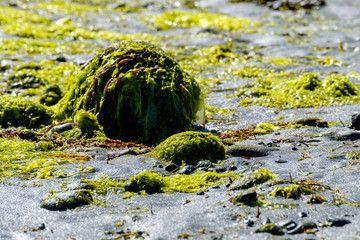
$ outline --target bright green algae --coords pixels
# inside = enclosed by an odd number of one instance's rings
[[[321,79],[318,74],[312,73],[305,73],[294,79],[259,78],[253,80],[253,82],[240,88],[237,92],[237,94],[240,98],[240,105],[246,105],[255,104],[268,107],[289,108],[311,107],[340,105],[347,104],[352,104],[360,102],[359,91],[346,77],[334,74]]]
[[[226,183],[226,178],[231,177],[240,177],[240,174],[236,174],[232,172],[225,173],[207,172],[200,172],[190,175],[174,175],[167,177],[163,177],[155,173],[145,171],[137,175],[133,176],[129,179],[130,183],[134,184],[137,188],[137,192],[144,191],[149,194],[155,193],[176,192],[180,192],[191,193],[203,190],[208,186],[222,184]]]
[[[232,17],[220,14],[214,14],[203,12],[187,12],[183,11],[171,10],[172,11],[167,11],[157,16],[151,18],[150,21],[158,28],[162,30],[177,27],[188,28],[197,27],[208,28],[212,28],[220,30],[235,31],[250,31],[251,28],[259,25],[259,23],[245,18],[236,17]]]
[[[128,42],[124,41],[113,45],[96,56],[84,66],[74,78],[75,84],[59,104],[60,109],[59,116],[64,118],[74,116],[76,112],[82,109],[91,111],[97,116],[99,123],[108,137],[120,139],[124,141],[133,141],[147,143],[156,143],[175,133],[191,129],[191,124],[197,119],[197,115],[203,106],[203,100],[200,88],[194,78],[182,70],[178,63],[160,49],[148,43],[140,41],[136,42]]]
[[[0,96],[0,125],[2,128],[6,128],[10,126],[16,127],[20,126],[30,128],[38,128],[43,125],[47,125],[51,122],[52,118],[52,112],[45,106],[30,100],[28,100],[18,97],[13,97],[4,95],[6,96]]]
[[[183,133],[176,134],[168,138],[157,146],[150,154],[150,156],[153,156],[164,161],[174,163],[179,165],[184,164],[196,165],[200,160],[209,160],[214,162],[225,158],[225,147],[217,137],[210,133],[205,133],[192,131],[182,132]]]

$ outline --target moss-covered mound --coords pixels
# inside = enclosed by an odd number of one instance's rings
[[[195,165],[201,160],[207,160],[214,161],[225,158],[225,147],[217,137],[210,133],[205,133],[192,131],[189,131],[177,134],[176,134],[168,138],[157,146],[150,154],[150,155],[162,160],[180,165],[184,163],[191,165]]]
[[[195,80],[187,73],[182,70],[178,63],[168,56],[165,52],[151,44],[142,41],[130,42],[122,41],[111,46],[97,55],[84,66],[78,74],[74,76],[74,85],[70,91],[59,103],[60,109],[59,114],[60,118],[72,117],[81,109],[93,111],[107,136],[125,141],[133,141],[147,143],[158,143],[173,134],[191,129],[191,124],[195,121],[198,110],[202,107],[203,101],[200,88]]]
[[[37,128],[43,125],[49,124],[51,120],[52,114],[44,105],[39,104],[32,101],[23,99],[19,97],[4,96],[0,96],[0,125],[2,128],[6,128],[10,126],[14,127],[18,127],[20,126],[30,128]]]

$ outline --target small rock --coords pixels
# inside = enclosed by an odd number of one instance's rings
[[[43,223],[39,225],[37,229],[40,230],[45,230],[46,228],[44,223]]]
[[[196,168],[199,169],[199,168],[203,169],[207,169],[211,167],[215,167],[214,166],[211,162],[207,161],[201,161],[197,164]]]
[[[216,172],[219,173],[223,173],[228,171],[228,166],[217,166],[215,169]]]
[[[254,221],[250,219],[246,219],[245,221],[244,219],[244,223],[248,226],[250,227],[254,226],[255,222]]]
[[[353,141],[358,140],[360,139],[360,131],[350,130],[345,130],[347,131],[342,131],[335,134],[335,139],[339,141],[349,140]]]
[[[41,207],[50,210],[57,210],[61,211],[69,209],[72,209],[81,206],[90,204],[93,200],[92,196],[88,190],[75,190],[71,191],[61,192],[55,193],[51,193],[45,196],[42,200],[42,202]]]
[[[228,147],[225,151],[227,155],[243,157],[257,157],[266,156],[269,154],[270,150],[268,147],[264,147],[256,145],[235,145]]]
[[[237,202],[242,203],[246,205],[253,205],[257,200],[257,195],[256,191],[252,190],[247,190],[249,191],[245,191],[239,195],[235,198]]]
[[[288,231],[288,234],[296,234],[303,233],[307,230],[317,230],[317,224],[313,222],[309,221],[310,222],[304,222],[298,225],[297,227],[290,231]]]
[[[55,126],[51,129],[51,133],[61,133],[72,129],[75,125],[74,123],[66,123],[59,125]]]
[[[195,194],[199,195],[205,195],[205,192],[204,191],[200,191]]]
[[[59,56],[54,59],[58,62],[67,62],[67,59],[63,56]]]
[[[297,227],[297,223],[295,221],[291,220],[287,220],[280,222],[277,224],[279,227],[288,231],[293,229]]]
[[[356,130],[360,130],[360,113],[356,113],[352,115],[351,118],[351,124],[349,128],[355,129]]]
[[[350,224],[351,222],[352,221],[342,218],[335,218],[333,219],[328,219],[327,222],[330,223],[330,226],[334,226],[339,227],[343,226],[347,224]]]
[[[165,165],[165,170],[168,172],[172,172],[179,168],[180,167],[176,164],[173,163],[169,164],[166,166]]]
[[[300,218],[304,218],[307,217],[307,213],[305,212],[299,212],[298,215]]]
[[[138,153],[132,149],[128,148],[126,149],[125,149],[121,151],[120,151],[118,156],[122,156],[130,154],[128,155],[138,155]]]
[[[194,166],[188,165],[186,166],[181,169],[180,169],[178,173],[181,174],[189,175],[190,174],[196,170],[196,168]]]
[[[140,155],[145,154],[151,152],[151,150],[146,148],[139,150],[138,153]]]
[[[238,168],[234,165],[232,165],[228,167],[228,171],[236,171],[237,169]]]

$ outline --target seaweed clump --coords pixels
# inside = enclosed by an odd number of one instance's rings
[[[209,160],[213,162],[225,158],[225,147],[217,137],[210,133],[197,132],[193,131],[188,131],[182,133],[176,134],[168,138],[157,146],[150,154],[150,155],[162,160],[168,162],[174,163],[180,165],[182,164],[195,165],[202,160]]]
[[[130,42],[122,41],[111,46],[97,55],[86,64],[82,68],[78,74],[73,77],[75,83],[68,93],[60,102],[59,118],[73,117],[80,110],[92,111],[108,137],[125,141],[133,141],[152,144],[160,142],[173,134],[191,129],[192,124],[197,118],[197,114],[203,106],[203,99],[200,88],[194,78],[181,69],[180,65],[163,51],[155,46],[143,41]]]
[[[13,127],[18,127],[20,126],[28,128],[38,128],[42,125],[48,125],[51,121],[52,117],[52,113],[49,109],[42,105],[29,100],[27,100],[17,97],[4,96],[0,96],[0,125],[2,128]]]

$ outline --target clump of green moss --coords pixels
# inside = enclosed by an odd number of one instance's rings
[[[164,182],[163,177],[162,177],[155,173],[151,173],[146,171],[142,172],[142,173],[135,175],[130,178],[130,182],[126,185],[125,186],[125,191],[136,192],[144,191],[149,194],[158,193],[162,192],[162,188],[164,187]]]
[[[95,115],[92,113],[88,111],[81,109],[82,110],[78,111],[74,117],[74,121],[75,125],[79,127],[82,131],[91,131],[99,129],[99,126],[98,121]]]
[[[30,128],[38,128],[42,125],[48,125],[51,121],[52,117],[52,113],[49,109],[42,105],[34,102],[30,100],[26,100],[18,97],[0,96],[0,123],[1,127],[6,128],[10,126],[16,127],[20,126]]]
[[[270,77],[256,79],[251,83],[240,88],[237,94],[240,98],[240,104],[243,105],[257,104],[269,107],[288,108],[313,107],[330,105],[351,104],[360,102],[359,89],[354,85],[344,76],[333,74],[321,80],[317,74],[313,73],[305,73],[294,79],[281,79]]]
[[[157,146],[150,154],[150,155],[162,160],[168,162],[174,163],[179,165],[183,164],[195,165],[201,160],[209,160],[213,162],[225,158],[225,147],[222,143],[217,137],[210,133],[205,133],[192,131],[189,131],[177,134],[176,134],[168,138]]]
[[[292,185],[289,186],[285,188],[281,187],[278,187],[269,193],[270,196],[282,197],[287,198],[299,199],[303,194],[311,194],[315,193],[314,191],[305,187],[300,187],[302,186],[292,184]]]
[[[273,125],[274,124],[263,122],[261,122],[257,124],[255,130],[254,128],[254,133],[259,134],[265,134],[270,133],[279,129],[280,128]]]
[[[46,87],[41,97],[40,98],[40,103],[45,105],[47,106],[51,106],[56,104],[63,96],[63,94],[59,86],[55,84],[49,85],[51,86]]]
[[[200,88],[194,78],[182,70],[178,63],[160,49],[146,42],[141,41],[133,42],[124,41],[112,45],[89,61],[74,78],[76,82],[66,96],[59,103],[59,116],[63,118],[74,116],[80,109],[91,110],[97,117],[99,123],[108,137],[129,141],[133,141],[145,143],[158,143],[174,133],[190,130],[192,123],[196,120],[198,112],[202,108],[204,103]]]

